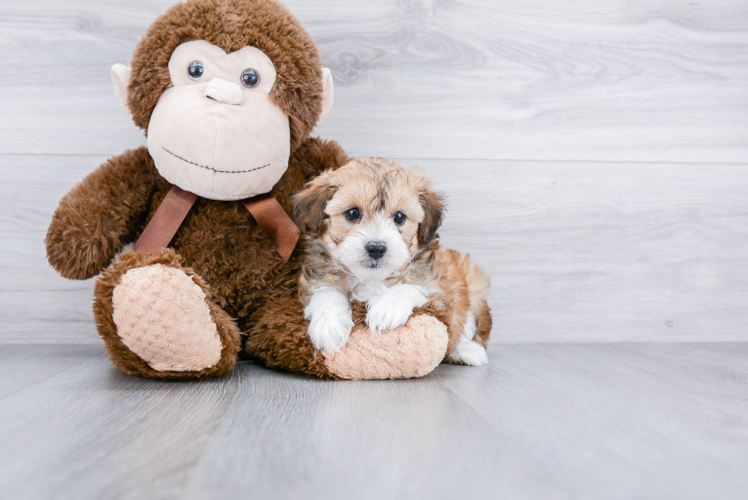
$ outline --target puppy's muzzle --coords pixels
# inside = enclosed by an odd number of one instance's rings
[[[374,260],[379,260],[385,255],[386,251],[386,247],[383,243],[379,242],[370,242],[365,245],[365,248],[369,256]]]

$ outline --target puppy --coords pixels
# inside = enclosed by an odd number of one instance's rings
[[[485,349],[491,329],[491,318],[486,299],[489,288],[489,278],[470,262],[470,257],[439,247],[437,231],[444,211],[442,200],[422,174],[408,172],[391,159],[365,158],[353,161],[337,170],[324,171],[293,198],[295,220],[303,234],[306,253],[300,280],[300,299],[305,307],[305,317],[310,321],[308,335],[316,348],[334,352],[346,344],[353,326],[350,302],[355,299],[367,303],[366,323],[374,333],[395,328],[406,323],[416,307],[422,307],[428,302],[440,312],[436,315],[447,325],[449,340],[446,361],[476,366],[488,363]]]

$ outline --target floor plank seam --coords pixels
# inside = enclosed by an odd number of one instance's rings
[[[36,386],[37,384],[42,383],[54,377],[64,373],[72,369],[91,362],[91,360],[95,358],[106,354],[103,349],[97,356],[93,356],[86,359],[78,363],[69,366],[53,373],[51,373],[36,381],[28,385],[13,391],[0,397],[0,401],[8,398],[8,397],[16,395]]]
[[[693,162],[685,161],[630,160],[577,159],[573,158],[561,159],[484,157],[474,158],[441,156],[437,157],[425,156],[391,156],[399,161],[420,161],[489,162],[524,164],[567,164],[572,163],[582,165],[586,164],[623,165],[656,165],[671,166],[675,165],[692,166],[748,166],[748,161],[697,161]],[[63,158],[86,157],[112,157],[122,153],[118,152],[82,153],[24,153],[0,152],[0,157],[59,157]],[[141,145],[131,145],[130,148],[135,148]]]

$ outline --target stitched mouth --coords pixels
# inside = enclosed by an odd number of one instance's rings
[[[232,174],[245,173],[256,171],[270,166],[270,164],[265,165],[245,170],[220,170],[207,166],[201,165],[186,159],[168,150],[162,146],[162,149],[169,154],[182,161],[189,164],[218,173],[228,173]]]

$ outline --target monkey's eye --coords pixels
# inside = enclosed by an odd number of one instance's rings
[[[194,61],[189,64],[188,69],[188,73],[191,79],[195,80],[199,80],[203,76],[204,72],[204,67],[201,61]]]
[[[260,76],[256,70],[250,68],[243,71],[241,75],[241,81],[244,86],[248,88],[253,88],[260,84]]]
[[[358,208],[352,208],[345,212],[345,216],[348,221],[354,222],[359,221],[361,217],[360,212]]]
[[[401,212],[397,212],[393,217],[394,222],[398,225],[402,225],[405,221],[406,220],[406,216]]]

